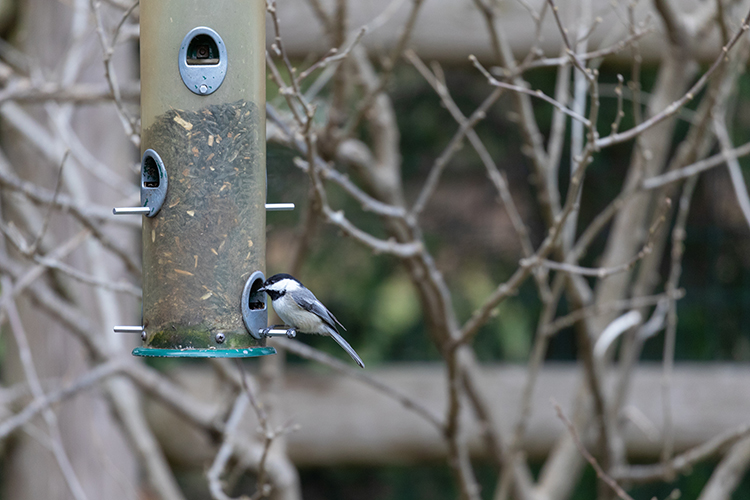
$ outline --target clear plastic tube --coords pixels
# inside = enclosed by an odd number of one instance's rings
[[[234,349],[261,345],[244,329],[240,301],[245,282],[254,271],[265,271],[265,4],[263,0],[141,0],[141,60],[142,150],[153,149],[163,160],[169,181],[166,198],[158,215],[143,219],[143,311],[146,336],[144,347],[163,349]],[[220,35],[226,48],[227,65],[225,78],[220,87],[209,95],[195,94],[183,83],[178,66],[180,45],[188,31],[201,26],[210,28]]]

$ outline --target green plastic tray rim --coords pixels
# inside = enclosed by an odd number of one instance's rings
[[[235,349],[167,349],[140,347],[136,347],[132,352],[133,356],[154,357],[169,357],[192,358],[238,358],[257,357],[267,355],[276,354],[276,349],[272,347],[251,347]]]

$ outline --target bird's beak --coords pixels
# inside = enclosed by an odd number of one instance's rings
[[[265,286],[264,288],[263,286],[261,287],[256,291],[259,292],[266,292]]]

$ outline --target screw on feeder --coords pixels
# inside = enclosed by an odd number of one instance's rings
[[[219,333],[216,333],[215,338],[216,342],[220,344],[224,342],[226,338],[225,334],[221,332],[217,332]]]

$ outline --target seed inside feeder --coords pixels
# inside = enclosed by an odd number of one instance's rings
[[[223,331],[227,337],[222,347],[233,348],[233,340],[247,343],[247,332],[242,322],[240,300],[245,277],[264,266],[257,251],[248,252],[248,242],[255,242],[252,249],[265,247],[264,221],[253,220],[252,214],[264,213],[265,193],[265,169],[259,163],[263,157],[260,126],[260,114],[256,105],[248,100],[228,104],[212,105],[197,111],[171,110],[158,117],[144,133],[144,144],[158,152],[164,162],[170,181],[164,206],[157,216],[144,222],[144,267],[144,317],[150,324],[148,344],[152,347],[171,348],[178,340],[184,347],[207,348],[215,343],[215,331]],[[263,309],[262,301],[250,302],[251,309]]]

